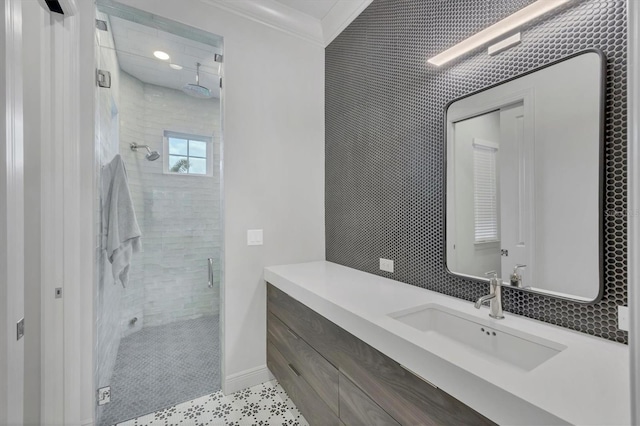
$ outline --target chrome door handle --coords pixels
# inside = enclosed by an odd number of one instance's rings
[[[208,258],[208,286],[209,288],[213,288],[213,258]]]

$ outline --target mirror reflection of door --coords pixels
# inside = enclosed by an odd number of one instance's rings
[[[517,265],[528,265],[515,271],[522,277],[521,286],[526,287],[531,285],[535,271],[535,263],[532,258],[534,251],[534,215],[533,202],[534,192],[532,186],[533,180],[531,176],[533,172],[532,138],[527,138],[524,131],[526,119],[522,102],[500,109],[500,152],[498,157],[500,202],[501,222],[501,276],[504,282],[509,283],[509,279]]]
[[[455,241],[450,248],[456,267],[463,267],[465,275],[482,276],[493,270],[507,283],[516,265],[533,265],[533,193],[532,186],[533,156],[527,154],[532,150],[532,141],[524,135],[525,121],[523,103],[519,102],[488,113],[454,123],[455,191]],[[518,269],[524,287],[531,282],[534,272],[530,266]]]
[[[497,167],[500,133],[500,111],[498,110],[454,123],[454,159],[452,163],[454,180],[455,221],[450,225],[455,227],[455,241],[450,241],[448,259],[453,257],[455,264],[449,263],[449,267],[468,275],[484,277],[487,271],[495,271],[499,274],[501,270],[500,255],[500,196],[498,184],[499,178],[499,171]]]

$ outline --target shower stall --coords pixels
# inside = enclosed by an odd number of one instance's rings
[[[139,228],[140,251],[133,253],[127,266],[128,280],[118,280],[104,245],[109,230],[104,213],[114,184],[104,172],[96,176],[100,197],[95,218],[101,233],[96,236],[97,288],[96,348],[97,360],[95,375],[99,402],[97,417],[99,425],[115,424],[220,390],[220,302],[222,243],[221,212],[221,164],[220,85],[222,42],[220,37],[153,16],[109,1],[98,1],[96,15],[96,67],[109,83],[96,88],[96,150],[100,171],[118,157],[124,163],[128,193]]]

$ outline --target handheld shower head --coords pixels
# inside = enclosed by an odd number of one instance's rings
[[[132,151],[136,151],[136,153],[139,148],[145,148],[148,152],[145,156],[145,158],[149,161],[154,161],[161,157],[158,151],[151,151],[148,145],[139,145],[135,143],[130,143],[130,147]]]

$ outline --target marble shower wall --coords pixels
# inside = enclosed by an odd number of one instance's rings
[[[135,256],[131,269],[130,282],[123,296],[121,323],[121,331],[126,335],[144,326],[150,326],[219,313],[219,301],[221,238],[220,215],[220,118],[219,99],[202,100],[186,96],[180,91],[144,83],[126,73],[121,72],[120,151],[126,164],[134,206],[142,233],[142,251]],[[163,153],[163,138],[165,130],[196,135],[212,137],[214,170],[213,177],[167,174],[163,172],[164,156],[153,162],[146,160],[144,151],[133,152],[129,146],[132,142],[149,145],[152,149]],[[208,288],[208,258],[214,258],[214,288]],[[132,318],[137,318],[136,324],[131,324]]]

